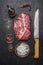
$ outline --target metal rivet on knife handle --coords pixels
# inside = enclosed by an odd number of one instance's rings
[[[35,43],[34,50],[34,57],[35,59],[39,58],[39,39],[34,39]]]

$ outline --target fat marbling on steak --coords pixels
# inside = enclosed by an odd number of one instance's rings
[[[29,14],[25,13],[20,13],[16,19],[15,21],[14,19],[14,32],[17,39],[22,40],[28,40],[31,36],[30,28],[31,18]]]

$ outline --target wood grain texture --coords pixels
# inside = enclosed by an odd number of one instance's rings
[[[39,58],[39,39],[34,39],[35,41],[34,52],[34,58],[37,58],[35,59]]]

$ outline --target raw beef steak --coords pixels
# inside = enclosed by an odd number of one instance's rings
[[[29,14],[25,13],[21,13],[21,15],[20,13],[15,21],[14,19],[14,31],[16,38],[18,38],[20,40],[28,40],[29,39],[31,35],[30,28],[31,18]]]

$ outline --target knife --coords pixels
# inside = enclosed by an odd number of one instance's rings
[[[35,13],[34,20],[34,57],[35,59],[39,58],[39,9],[37,9]]]

